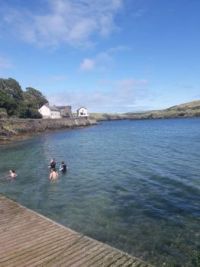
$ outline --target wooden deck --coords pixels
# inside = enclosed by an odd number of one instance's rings
[[[118,267],[122,266],[127,267],[149,267],[150,265],[116,249],[78,233],[28,209],[5,197],[0,195],[0,267],[22,267],[45,266],[84,267],[89,266]]]

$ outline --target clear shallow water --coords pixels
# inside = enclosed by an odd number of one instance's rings
[[[116,247],[148,261],[158,266],[197,266],[197,257],[200,247],[200,119],[181,119],[173,120],[125,121],[106,122],[97,126],[67,131],[62,131],[45,134],[32,139],[0,147],[0,192],[30,208],[35,210],[73,229]],[[70,167],[67,175],[61,176],[58,182],[51,184],[48,179],[49,171],[47,167],[52,156],[59,162],[65,159]],[[3,178],[11,167],[16,169],[18,174],[16,181],[12,182],[7,181]]]

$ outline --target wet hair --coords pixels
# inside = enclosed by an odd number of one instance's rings
[[[14,173],[15,173],[15,170],[12,169],[11,171]]]
[[[64,161],[60,162],[63,164],[64,164]]]

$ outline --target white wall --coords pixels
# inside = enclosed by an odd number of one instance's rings
[[[58,111],[51,111],[51,118],[53,119],[57,119],[61,118],[61,113]]]
[[[61,118],[61,116],[60,111],[52,111],[45,105],[44,105],[38,110],[40,114],[41,114],[44,119],[46,118],[57,119]]]
[[[81,117],[87,117],[88,116],[88,112],[86,108],[80,108],[78,111],[78,116]]]
[[[44,105],[38,110],[40,114],[41,114],[43,118],[51,118],[51,112],[49,108],[46,106]]]

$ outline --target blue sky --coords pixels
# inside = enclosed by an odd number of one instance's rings
[[[177,104],[200,99],[200,0],[194,0],[45,0],[0,0],[0,77],[6,78],[11,77],[19,81],[23,89],[29,86],[39,89],[50,100],[51,104],[71,104],[74,110],[80,106],[86,106],[92,112],[116,112],[139,111],[164,108]]]

